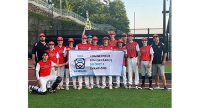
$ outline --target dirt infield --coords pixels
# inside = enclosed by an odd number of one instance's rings
[[[36,76],[35,77],[35,72],[34,68],[29,68],[28,71],[28,85],[33,84],[33,85],[37,85]],[[166,84],[167,83],[168,88],[172,88],[172,82],[171,80],[167,80]],[[171,66],[172,62],[171,61],[167,61],[165,65],[167,66]],[[163,88],[163,85],[161,79],[160,80],[160,84],[159,82],[160,88]],[[146,85],[144,86],[148,87],[149,85],[148,79],[146,79]],[[28,64],[33,64],[33,60],[28,60]],[[116,83],[116,78],[114,77],[113,78],[114,86],[116,85],[115,81]],[[72,78],[70,78],[69,81],[69,85],[72,85]],[[139,80],[139,86],[141,85],[142,81],[143,80]],[[76,77],[76,85],[78,85],[78,80]],[[108,78],[106,78],[106,82],[108,86]],[[83,77],[83,83],[81,84],[85,85],[84,79]],[[94,77],[94,84],[96,84],[96,80]],[[102,85],[101,81],[102,79],[101,77],[100,79],[100,85]],[[155,81],[153,79],[153,86],[155,85]],[[123,82],[122,78],[120,78],[121,83]],[[65,77],[64,80],[64,85],[66,84],[65,81]],[[135,86],[134,84],[133,86]]]

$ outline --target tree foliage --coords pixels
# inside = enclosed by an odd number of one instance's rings
[[[62,0],[62,9],[68,9],[84,17],[86,17],[86,11],[87,9],[89,13],[89,17],[90,21],[91,21],[98,24],[107,24],[111,25],[116,28],[121,30],[124,29],[129,29],[129,23],[130,23],[126,13],[126,11],[124,3],[120,0]],[[56,8],[60,8],[60,0],[52,0],[52,3],[54,3]],[[128,33],[128,30],[127,31]]]

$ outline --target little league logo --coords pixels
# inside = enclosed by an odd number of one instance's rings
[[[76,69],[84,69],[85,67],[85,59],[83,58],[76,58],[78,59],[74,60],[75,61],[75,65]]]

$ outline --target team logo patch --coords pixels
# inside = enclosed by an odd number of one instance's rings
[[[84,69],[85,67],[85,59],[83,58],[76,58],[78,59],[74,60],[75,61],[75,65],[76,69]]]

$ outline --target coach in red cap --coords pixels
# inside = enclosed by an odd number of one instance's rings
[[[38,61],[42,60],[42,56],[43,52],[45,52],[48,48],[47,43],[45,43],[45,34],[44,33],[40,33],[39,35],[39,39],[40,41],[36,43],[35,44],[33,47],[32,52],[33,66],[34,64],[36,69],[36,63],[37,65]]]

